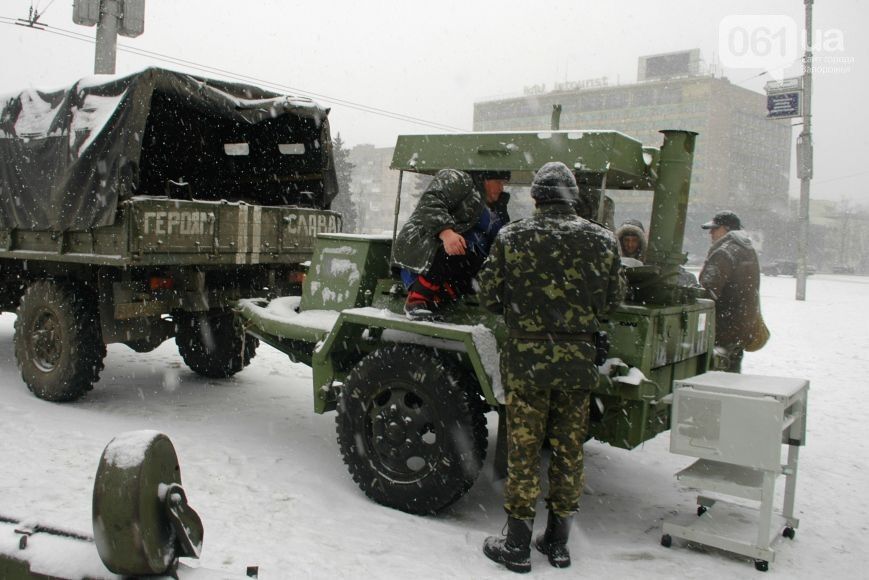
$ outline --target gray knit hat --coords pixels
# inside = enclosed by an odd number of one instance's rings
[[[578,199],[579,192],[574,174],[566,165],[560,162],[549,162],[542,166],[537,172],[533,181],[530,192],[533,199],[538,203],[566,202],[575,203]]]

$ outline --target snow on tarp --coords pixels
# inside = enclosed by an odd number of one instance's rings
[[[305,98],[284,96],[249,85],[200,78],[155,67],[130,75],[86,78],[65,89],[49,91],[29,90],[0,96],[0,227],[40,230],[85,230],[114,223],[118,203],[137,193],[162,196],[169,181],[182,179],[193,184],[194,194],[233,201],[244,195],[261,195],[263,205],[307,204],[327,209],[337,192],[337,179],[327,151],[330,138],[326,109]],[[246,140],[269,144],[265,152],[247,157],[249,167],[226,159],[224,144]],[[279,154],[277,144],[288,142],[301,146],[297,155]],[[296,180],[297,174],[321,174],[322,180]],[[275,177],[267,183],[259,175],[269,174]]]

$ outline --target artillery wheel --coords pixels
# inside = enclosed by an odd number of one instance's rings
[[[485,407],[474,383],[466,373],[426,348],[407,345],[390,345],[366,356],[351,372],[339,394],[336,427],[341,454],[353,479],[367,496],[380,504],[413,514],[433,514],[454,503],[468,491],[474,482],[485,459],[487,439]]]
[[[188,366],[197,374],[210,378],[229,378],[248,365],[254,356],[259,342],[256,338],[246,335],[240,321],[231,310],[216,310],[205,313],[182,313],[179,317],[176,332],[176,342],[180,354]]]
[[[22,378],[34,395],[47,401],[64,402],[76,400],[92,389],[92,384],[98,381],[106,351],[102,338],[96,299],[74,283],[51,280],[39,280],[29,284],[20,301],[15,324],[15,355]]]
[[[672,539],[671,535],[667,534],[663,534],[660,541],[661,545],[666,548],[670,548],[672,545]]]
[[[161,495],[168,485],[181,483],[179,464],[174,447],[166,435],[153,431],[132,431],[116,436],[106,447],[100,459],[94,486],[92,512],[95,543],[100,557],[108,569],[116,574],[134,576],[166,573],[176,557],[176,538]]]

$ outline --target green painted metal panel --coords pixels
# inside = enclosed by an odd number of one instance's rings
[[[247,264],[266,262],[285,253],[312,254],[316,234],[341,232],[342,222],[340,215],[330,211],[291,207],[267,207],[243,203],[211,202],[142,198],[135,198],[126,204],[130,222],[134,253],[140,255],[202,254],[204,259],[207,254],[233,254],[236,263]]]
[[[345,234],[325,234],[318,236],[315,245],[316,249],[304,283],[301,310],[339,310],[370,305],[378,279],[390,275],[390,258],[391,238],[386,236],[369,236]]]
[[[710,341],[714,334],[714,304],[711,300],[699,299],[693,304],[668,306],[623,304],[611,315],[608,330],[613,352],[626,363],[639,369],[648,376],[653,369],[705,354],[709,349]]]
[[[112,266],[177,266],[194,265],[221,267],[228,265],[275,264],[297,263],[310,259],[317,234],[341,232],[342,218],[337,212],[294,207],[270,207],[237,203],[177,200],[166,198],[136,197],[123,203],[115,224],[83,231],[56,232],[52,231],[0,230],[0,258],[23,259]]]
[[[431,174],[443,168],[453,168],[470,171],[481,170],[513,171],[513,181],[517,183],[530,183],[534,171],[549,161],[560,161],[575,170],[581,180],[583,175],[606,175],[607,187],[611,189],[651,189],[654,185],[652,164],[655,159],[637,140],[615,131],[541,131],[537,132],[483,133],[432,135],[399,135],[391,165],[392,169]]]
[[[322,413],[335,408],[334,394],[329,390],[334,381],[342,379],[349,367],[358,360],[360,353],[357,347],[364,334],[379,334],[387,330],[405,333],[415,339],[407,341],[420,344],[420,337],[454,344],[450,349],[462,353],[478,381],[482,394],[489,403],[495,405],[499,404],[493,389],[493,383],[490,373],[493,369],[487,369],[484,359],[488,354],[480,346],[495,348],[494,335],[490,346],[484,344],[489,336],[483,336],[483,328],[445,323],[411,321],[402,315],[392,314],[381,309],[368,307],[348,310],[341,313],[324,343],[315,350],[313,358],[313,391],[316,413]],[[343,360],[349,360],[352,364],[342,365]],[[386,342],[381,340],[371,346]]]

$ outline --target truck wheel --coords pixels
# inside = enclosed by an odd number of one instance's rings
[[[487,438],[485,407],[473,383],[465,373],[425,348],[406,345],[393,345],[380,349],[364,358],[348,376],[338,398],[337,435],[343,459],[356,483],[368,497],[381,504],[413,514],[433,514],[455,502],[469,490],[476,478],[485,458]]]
[[[213,311],[208,313],[195,314],[185,313],[180,316],[177,327],[176,342],[180,354],[187,365],[197,374],[211,378],[229,378],[248,365],[255,354],[259,341],[254,337],[246,336],[241,323],[231,311]]]
[[[98,381],[106,351],[101,334],[96,299],[73,284],[49,280],[40,280],[29,285],[21,299],[15,324],[15,354],[22,378],[34,395],[47,401],[64,402],[76,400],[92,389],[92,383]]]

